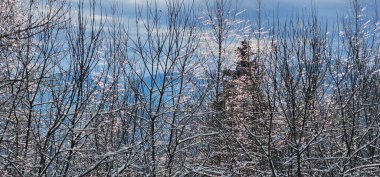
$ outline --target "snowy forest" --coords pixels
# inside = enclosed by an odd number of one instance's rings
[[[335,19],[322,18],[316,5],[318,1],[308,1],[308,8],[294,11],[294,15],[284,18],[279,15],[277,6],[268,11],[262,8],[263,0],[254,0],[255,9],[240,9],[236,0],[137,0],[131,4],[133,11],[123,9],[122,1],[80,0],[0,0],[0,176],[66,176],[271,176],[275,177],[284,176],[380,176],[380,6],[377,0],[348,0],[346,12],[337,12]]]

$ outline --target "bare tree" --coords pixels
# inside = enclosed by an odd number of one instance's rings
[[[142,106],[142,110],[140,120],[142,125],[140,133],[144,148],[144,152],[140,166],[142,167],[140,173],[153,176],[160,175],[170,176],[177,174],[183,173],[183,165],[181,168],[181,162],[185,159],[186,149],[189,148],[184,145],[186,137],[194,135],[191,131],[190,127],[194,122],[194,115],[199,107],[202,103],[203,98],[202,94],[195,100],[190,99],[199,88],[197,78],[195,77],[199,63],[194,56],[195,51],[198,46],[198,40],[199,34],[196,27],[197,23],[195,15],[194,3],[183,1],[167,1],[163,7],[154,2],[147,1],[146,7],[137,7],[136,22],[136,31],[135,36],[130,35],[132,54],[128,63],[129,69],[140,83],[140,87],[134,89],[134,93]]]
[[[375,176],[379,174],[379,148],[380,144],[379,101],[379,26],[377,1],[365,10],[365,4],[357,0],[352,0],[349,16],[337,20],[333,27],[319,16],[315,7],[283,22],[276,15],[269,21],[263,11],[261,1],[257,1],[257,17],[252,25],[240,16],[244,11],[236,11],[233,1],[219,0],[205,2],[205,15],[201,14],[196,1],[176,0],[159,1],[147,0],[144,4],[136,3],[134,22],[130,22],[122,7],[116,2],[109,7],[96,0],[83,0],[67,3],[63,0],[29,1],[5,0],[0,2],[0,103],[0,176],[257,176]]]

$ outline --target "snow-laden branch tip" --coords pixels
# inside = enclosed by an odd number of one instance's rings
[[[177,143],[181,144],[181,143],[195,139],[199,137],[210,136],[220,134],[217,132],[210,132],[212,133],[208,133],[198,134],[190,137],[184,138],[186,139],[179,140],[179,142]]]

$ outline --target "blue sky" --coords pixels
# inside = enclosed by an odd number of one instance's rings
[[[307,13],[310,12],[310,8],[312,7],[312,3],[316,7],[318,16],[321,18],[330,22],[335,22],[338,15],[341,17],[345,17],[349,15],[351,11],[352,0],[261,0],[262,6],[262,12],[264,13],[263,17],[271,18],[273,11],[278,11],[280,19],[283,20],[290,17],[295,15],[295,13],[303,11]],[[256,0],[239,0],[239,7],[242,9],[247,8],[248,16],[255,17],[255,13],[254,12],[257,6]],[[373,15],[376,9],[375,5],[376,1],[378,5],[377,10],[380,11],[380,0],[360,0],[358,1],[362,3],[363,7]]]
[[[343,16],[347,16],[351,8],[350,4],[353,0],[261,0],[262,6],[263,17],[271,20],[271,15],[273,14],[273,10],[277,10],[278,9],[280,20],[285,20],[283,19],[289,18],[297,12],[301,12],[302,10],[306,12],[310,11],[311,4],[313,4],[317,7],[318,15],[322,18],[328,19],[329,22],[335,22],[337,15]],[[135,3],[141,6],[145,6],[146,0],[100,0],[103,6],[107,9],[106,12],[109,16],[109,8],[112,3],[116,3],[118,8],[123,10],[124,18],[131,20],[133,20],[135,16]],[[257,0],[231,0],[233,5],[236,2],[238,10],[246,10],[244,14],[245,18],[255,19],[256,15],[257,4]],[[375,1],[380,4],[380,0],[360,0],[364,6],[368,10],[373,13],[375,9]],[[212,2],[214,0],[193,0],[202,8],[202,7],[206,1]],[[163,6],[165,4],[165,0],[157,0],[156,1],[159,6]],[[379,11],[380,6],[376,8]],[[184,0],[189,2],[192,0]],[[155,0],[148,0],[154,2]]]
[[[291,16],[295,11],[305,10],[310,9],[311,5],[315,4],[318,10],[319,15],[325,17],[334,17],[338,13],[343,13],[347,9],[349,0],[312,0],[314,1],[306,0],[262,0],[262,9],[267,12],[273,11],[274,9],[279,11],[280,15],[283,17]],[[251,9],[256,9],[257,3],[250,0],[240,0],[242,5],[240,6],[243,8],[245,7]]]
[[[311,4],[315,4],[319,11],[320,15],[328,17],[336,16],[337,13],[345,13],[350,7],[350,2],[353,0],[261,0],[262,6],[265,10],[270,11],[278,8],[281,14],[285,15],[289,15],[296,10],[300,10],[310,8]],[[138,5],[143,5],[147,2],[144,0],[101,0],[102,4],[107,6],[113,2],[117,3],[119,7],[124,7],[128,11],[133,10],[135,5],[135,1]],[[235,1],[240,9],[247,9],[248,11],[255,10],[257,6],[257,0],[232,0],[233,4]],[[363,0],[359,0],[366,6],[370,8],[374,8],[375,1],[379,4],[379,0]],[[193,0],[197,3],[201,4],[207,1],[213,2],[210,0]],[[159,5],[165,4],[165,0],[156,0]],[[186,1],[192,1],[188,0]]]

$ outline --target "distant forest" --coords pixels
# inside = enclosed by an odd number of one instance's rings
[[[322,19],[315,5],[286,18],[280,17],[276,6],[270,11],[263,11],[261,0],[255,0],[256,9],[238,9],[236,0],[210,0],[206,1],[176,0],[153,0],[135,1],[134,12],[124,12],[121,1],[81,0],[0,0],[0,176],[152,176],[298,176],[380,176],[380,7],[377,0],[368,5],[369,0],[347,0],[349,9],[341,14],[337,13],[336,19]],[[254,17],[248,17],[247,12],[255,13]]]

